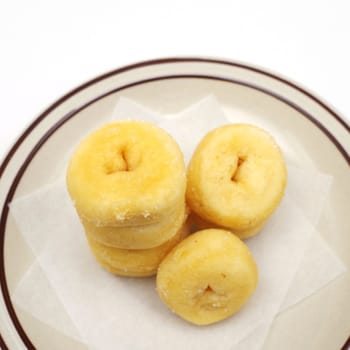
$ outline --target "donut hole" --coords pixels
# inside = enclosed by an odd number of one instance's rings
[[[217,293],[215,291],[210,284],[208,284],[205,288],[201,289],[197,296],[197,298],[201,298],[208,299],[213,298],[211,297]]]
[[[233,174],[231,177],[231,181],[236,182],[240,181],[239,180],[239,175],[242,168],[242,166],[246,161],[247,157],[245,156],[241,156],[241,155],[237,157],[237,164]]]
[[[124,148],[121,152],[121,156],[124,163],[124,167],[123,167],[122,171],[131,171],[133,170],[131,165],[128,160],[127,153],[125,149]]]
[[[140,161],[139,153],[128,147],[124,146],[117,150],[116,154],[110,156],[108,160],[105,164],[105,173],[108,175],[114,174],[120,172],[130,172],[136,169]]]
[[[225,295],[221,294],[214,290],[212,286],[209,283],[196,297],[196,302],[199,303],[201,309],[210,310],[224,307],[226,299],[227,299]]]
[[[204,294],[208,294],[215,293],[214,289],[208,284],[208,285],[204,290]]]

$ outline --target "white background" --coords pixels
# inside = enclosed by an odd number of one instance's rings
[[[145,59],[172,56],[210,56],[237,60],[271,69],[300,83],[328,101],[346,118],[350,121],[350,0],[302,0],[284,1],[280,0],[240,1],[150,0],[142,1],[124,0],[76,1],[72,0],[48,1],[20,1],[0,0],[0,159],[4,156],[6,151],[25,126],[45,108],[65,93],[83,82],[109,70]]]

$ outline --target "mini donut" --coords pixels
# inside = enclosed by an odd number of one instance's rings
[[[122,249],[106,246],[96,241],[93,237],[88,234],[86,235],[90,249],[97,261],[103,268],[112,273],[120,276],[143,277],[155,275],[158,267],[160,263],[169,251],[177,244],[189,234],[189,230],[188,225],[184,224],[169,241],[166,242],[159,246],[149,249],[140,250]]]
[[[161,299],[175,314],[196,325],[208,325],[223,320],[237,312],[249,300],[257,286],[258,274],[256,263],[246,245],[237,237],[228,231],[219,229],[207,229],[192,234],[179,243],[164,259],[159,266],[156,280],[158,293]]]
[[[167,218],[168,214],[184,200],[186,181],[185,167],[183,155],[174,139],[167,133],[158,127],[147,122],[137,121],[119,121],[105,125],[85,138],[77,147],[68,165],[66,180],[69,193],[81,218],[96,226],[135,226],[156,223]]]
[[[232,124],[220,127],[209,132],[201,141],[194,152],[187,171],[187,188],[186,197],[188,205],[202,219],[217,226],[229,228],[240,237],[251,236],[263,225],[279,204],[285,190],[287,175],[284,158],[279,148],[271,136],[266,132],[258,127],[246,124]]]
[[[81,219],[85,232],[98,243],[108,246],[123,249],[147,249],[156,247],[171,239],[176,234],[187,218],[188,211],[184,203],[182,204],[175,214],[169,215],[168,219],[154,224],[126,227],[114,227],[112,226],[98,227],[83,219]]]

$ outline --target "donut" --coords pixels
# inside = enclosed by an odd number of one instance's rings
[[[106,125],[95,131],[80,142],[71,158],[68,166],[66,179],[68,191],[79,215],[83,220],[97,226],[113,226],[120,227],[153,224],[166,219],[170,212],[179,206],[179,203],[184,202],[186,179],[185,167],[183,155],[177,144],[171,136],[163,130],[151,123],[140,121],[118,121]]]
[[[187,183],[186,200],[192,211],[202,219],[207,222],[220,227],[228,228],[239,237],[244,238],[256,234],[279,204],[284,193],[287,177],[285,162],[281,151],[272,137],[265,131],[255,126],[247,124],[231,124],[214,129],[203,138],[197,147],[190,161],[187,172]]]
[[[86,235],[89,246],[92,253],[95,257],[96,261],[107,271],[120,276],[141,277],[145,277],[155,275],[158,267],[160,263],[169,251],[188,235],[189,232],[188,225],[184,224],[171,239],[159,246],[149,249],[138,250],[128,249],[121,249],[104,245],[95,240],[92,236],[87,233]]]
[[[170,252],[159,265],[156,282],[158,295],[164,303],[176,314],[187,321],[196,325],[206,325],[218,322],[227,318],[243,307],[252,295],[257,286],[258,274],[256,263],[246,245],[237,237],[228,231],[220,229],[208,229],[199,231],[187,237],[174,248]]]
[[[187,218],[188,212],[186,208],[185,203],[181,203],[180,208],[178,208],[177,212],[169,214],[168,219],[157,223],[144,225],[126,227],[102,226],[98,227],[83,219],[81,219],[85,232],[96,241],[104,245],[124,249],[147,249],[159,246],[170,239],[176,234]]]

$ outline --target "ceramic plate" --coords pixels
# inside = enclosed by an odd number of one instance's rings
[[[99,124],[99,116],[111,112],[118,96],[129,97],[161,113],[174,113],[209,94],[214,94],[227,113],[258,119],[279,137],[297,150],[299,155],[295,161],[299,167],[312,167],[334,176],[334,183],[324,212],[317,229],[344,263],[350,268],[350,214],[350,127],[331,107],[305,89],[273,73],[254,67],[238,63],[211,59],[189,58],[177,58],[149,61],[122,68],[99,77],[73,90],[53,104],[26,129],[14,144],[0,167],[1,184],[0,191],[1,218],[0,227],[0,281],[1,285],[0,308],[0,345],[5,349],[21,349],[25,346],[30,349],[85,349],[82,345],[56,331],[15,306],[11,299],[11,295],[20,279],[33,261],[33,255],[17,230],[7,205],[15,198],[31,191],[55,179],[62,171],[58,165],[65,159],[73,144],[88,130]],[[277,316],[263,349],[340,349],[348,339],[350,332],[350,270],[310,297],[278,316]]]

